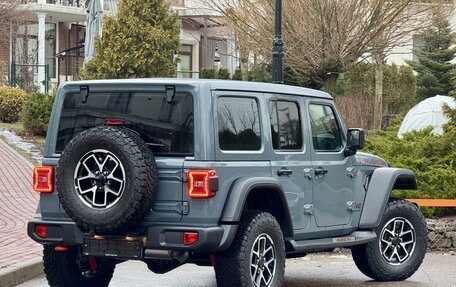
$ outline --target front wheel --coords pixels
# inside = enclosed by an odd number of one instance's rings
[[[62,252],[55,252],[55,245],[44,245],[43,257],[44,271],[50,287],[104,287],[108,286],[112,278],[114,272],[115,266],[114,262],[111,260],[82,256],[77,247],[71,246],[68,247],[68,251]]]
[[[248,211],[243,216],[238,231],[234,240],[229,249],[220,254],[216,255],[216,264],[215,269],[217,282],[217,286],[270,287],[277,287],[282,285],[285,267],[285,247],[282,232],[280,226],[275,218],[269,213],[257,211]]]
[[[378,239],[367,244],[353,247],[352,254],[355,263],[360,271],[367,276],[378,281],[399,281],[407,279],[415,273],[422,263],[426,253],[428,240],[427,237],[427,229],[425,219],[420,210],[413,204],[404,200],[393,201],[388,204],[380,224],[376,231]]]

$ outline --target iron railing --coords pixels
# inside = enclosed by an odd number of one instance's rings
[[[86,7],[86,2],[88,2],[88,0],[46,0],[46,4],[52,4],[64,6],[73,7]],[[38,3],[38,0],[22,0],[20,1],[24,4],[34,3]]]

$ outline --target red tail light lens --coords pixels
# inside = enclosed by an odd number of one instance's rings
[[[54,171],[53,167],[46,166],[43,166],[39,167],[35,167],[34,170],[33,183],[33,187],[36,192],[47,193],[52,193],[54,189],[53,187],[54,179]]]
[[[198,240],[198,233],[194,232],[185,232],[184,235],[183,242],[184,240],[184,245],[191,245],[197,242]]]
[[[47,230],[47,226],[43,225],[39,225],[35,226],[35,232],[38,236],[42,238],[46,238],[48,237]]]
[[[218,188],[218,176],[214,170],[190,170],[187,175],[188,181],[188,193],[191,198],[209,198],[214,197]]]

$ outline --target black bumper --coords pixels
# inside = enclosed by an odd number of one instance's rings
[[[225,225],[209,227],[166,226],[147,226],[145,233],[141,235],[144,239],[144,249],[167,250],[203,252],[217,252],[228,248],[232,241],[237,230],[237,225]],[[71,245],[83,245],[84,239],[89,235],[82,232],[73,221],[52,221],[39,219],[35,219],[28,222],[28,234],[32,239],[41,244],[48,244],[63,243]],[[198,241],[191,245],[184,245],[183,240],[183,232],[194,232],[198,233]],[[35,231],[36,225],[43,225],[47,226],[47,238],[40,237]]]

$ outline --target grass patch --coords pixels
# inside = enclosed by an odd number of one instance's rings
[[[32,143],[39,149],[42,154],[44,154],[44,151],[45,137],[41,136],[37,136],[29,133],[26,131],[22,122],[10,123],[8,123],[0,122],[0,128],[1,128],[15,132],[18,136],[22,137],[25,141]]]
[[[9,146],[11,147],[22,156],[27,160],[33,164],[35,166],[39,164],[38,161],[33,158],[32,157],[30,154],[23,150],[13,145],[8,142],[7,138],[2,135],[0,135],[0,140],[4,141]]]

